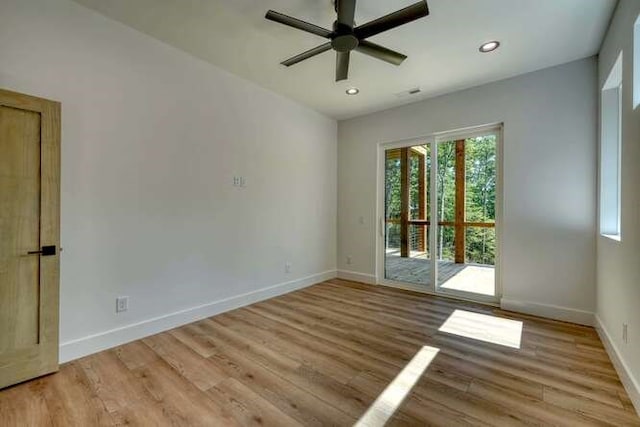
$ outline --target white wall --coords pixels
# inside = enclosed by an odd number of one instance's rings
[[[605,237],[598,237],[597,246],[597,314],[600,326],[605,332],[605,341],[609,340],[615,354],[613,358],[625,365],[620,373],[635,404],[640,412],[640,212],[640,107],[633,109],[633,26],[640,13],[640,3],[636,0],[622,0],[619,4],[602,47],[599,58],[599,87],[602,87],[621,50],[623,51],[622,118],[622,180],[621,203],[621,230],[622,240],[618,242]],[[622,323],[628,324],[628,344],[622,341]]]
[[[596,155],[597,76],[595,58],[589,58],[560,66],[339,123],[338,140],[338,269],[354,271],[364,277],[375,274],[376,204],[376,150],[379,143],[411,138],[432,133],[497,122],[504,122],[504,208],[502,260],[503,296],[512,303],[523,302],[521,309],[560,318],[589,323],[595,308],[595,287]],[[352,256],[352,265],[346,265],[346,256]],[[365,224],[359,224],[359,216],[365,216]]]
[[[62,132],[61,317],[60,326],[63,360],[248,301],[323,279],[336,269],[336,122],[67,0],[2,0],[0,7],[0,87],[60,101],[63,109]],[[288,286],[193,310],[188,309],[291,281]],[[129,312],[117,315],[114,310],[117,295],[130,296]],[[233,175],[243,175],[248,185],[243,190],[232,186]],[[187,310],[172,317],[136,324],[182,310]],[[292,273],[285,274],[284,261],[292,262]]]

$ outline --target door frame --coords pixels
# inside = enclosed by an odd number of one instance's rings
[[[492,123],[448,131],[438,132],[423,136],[388,142],[379,143],[377,149],[377,187],[376,216],[378,220],[376,235],[376,284],[434,295],[443,296],[495,305],[499,305],[502,294],[502,261],[503,191],[503,123]],[[437,262],[432,255],[431,285],[427,287],[420,285],[386,279],[384,271],[385,267],[385,232],[386,228],[385,219],[385,170],[386,150],[409,147],[415,145],[430,145],[432,158],[437,155],[437,143],[446,141],[486,135],[496,135],[496,226],[495,296],[488,296],[458,291],[437,289]],[[437,194],[437,183],[435,179],[437,172],[437,164],[432,163],[430,179],[430,191],[432,195]],[[437,228],[431,220],[429,239],[429,247],[434,249],[437,241]],[[437,218],[436,206],[429,201],[431,208],[430,217]]]
[[[40,274],[39,280],[40,294],[39,300],[47,302],[39,305],[38,344],[30,348],[13,353],[11,357],[16,362],[6,363],[2,369],[9,374],[2,377],[0,388],[57,371],[59,366],[59,287],[60,265],[60,213],[61,125],[61,103],[7,90],[0,89],[0,106],[39,113],[40,119],[40,246],[53,245],[57,248],[54,256],[39,256]]]

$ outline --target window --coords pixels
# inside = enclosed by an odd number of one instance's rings
[[[634,48],[634,63],[633,68],[634,78],[633,82],[634,100],[634,108],[637,108],[640,103],[640,14],[635,22],[634,29],[634,36],[633,40]]]
[[[621,239],[620,220],[620,192],[621,170],[621,132],[622,62],[622,51],[616,61],[602,89],[601,98],[601,135],[600,158],[600,233],[604,236],[617,240]]]

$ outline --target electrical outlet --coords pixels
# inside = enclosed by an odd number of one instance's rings
[[[124,296],[125,297],[120,297],[116,298],[116,311],[117,313],[121,312],[125,312],[128,311],[128,297]]]
[[[347,265],[351,265],[352,263],[352,258],[351,256],[347,256],[346,259],[346,261]]]
[[[286,262],[285,265],[285,273],[289,273],[291,272],[292,264],[290,262]]]
[[[622,326],[623,326],[622,331],[622,341],[626,344],[628,344],[628,326],[625,322]]]

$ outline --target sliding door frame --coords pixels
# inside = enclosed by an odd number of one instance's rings
[[[501,263],[502,241],[503,203],[503,125],[499,123],[490,124],[436,133],[422,137],[390,142],[378,143],[377,195],[377,207],[378,229],[376,235],[376,284],[431,294],[498,305],[502,294],[502,272]],[[437,158],[438,144],[442,142],[463,139],[496,134],[496,217],[495,222],[496,244],[495,275],[495,295],[491,296],[451,290],[439,289],[437,281],[438,271],[436,252],[438,237],[438,225],[437,204],[430,202],[429,248],[431,268],[430,286],[426,286],[385,279],[385,263],[386,247],[385,243],[386,223],[385,200],[385,180],[386,150],[404,148],[417,145],[429,145],[431,158],[430,183],[430,192],[431,198],[437,197],[437,161],[432,161]]]
[[[435,142],[435,135],[429,136],[421,137],[379,144],[378,149],[377,190],[377,207],[378,229],[376,236],[376,284],[398,288],[402,289],[435,294],[435,288],[434,283],[431,278],[431,286],[426,287],[420,285],[396,281],[385,278],[385,266],[386,246],[385,237],[386,229],[385,192],[386,150],[406,148],[418,145],[428,145],[432,148]],[[430,232],[429,239],[429,247],[432,248],[432,237]],[[431,225],[429,229],[431,233]]]

